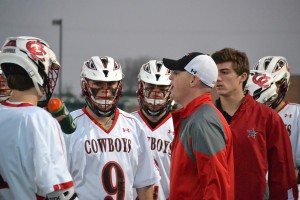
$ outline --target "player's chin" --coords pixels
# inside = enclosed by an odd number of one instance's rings
[[[226,93],[217,93],[219,97],[220,96],[226,96]]]
[[[216,92],[218,95],[222,95],[226,94],[226,91],[222,88],[220,88],[216,87]]]

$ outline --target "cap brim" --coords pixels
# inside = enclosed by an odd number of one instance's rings
[[[180,65],[179,67],[178,62],[179,61],[170,59],[164,58],[163,59],[163,63],[165,67],[171,70],[180,70],[180,71],[183,69],[180,69]]]

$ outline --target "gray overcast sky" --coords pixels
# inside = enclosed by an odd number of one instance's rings
[[[127,58],[138,58],[144,56],[162,59],[164,57],[177,59],[189,52],[196,51],[210,54],[225,47],[232,47],[246,52],[249,57],[251,68],[259,58],[269,55],[281,55],[286,57],[292,69],[293,74],[300,74],[300,0],[213,0],[209,1],[195,0],[150,0],[146,1],[140,0],[112,0],[108,1],[100,0],[67,0],[63,1],[57,0],[0,0],[0,42],[3,43],[6,37],[24,35],[30,35],[42,38],[47,41],[58,56],[59,52],[59,27],[52,25],[52,19],[63,18],[63,58],[62,62],[63,72],[63,92],[68,87],[72,87],[72,92],[79,95],[81,90],[79,80],[80,69],[84,61],[95,55],[107,55],[119,60]],[[136,78],[127,74],[127,78]]]

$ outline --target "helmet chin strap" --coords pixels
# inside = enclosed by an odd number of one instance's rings
[[[41,86],[39,86],[37,82],[33,81],[35,88],[40,98],[39,97],[38,104],[37,103],[38,107],[39,107],[43,108],[47,106],[49,100],[46,95],[44,90],[42,93]],[[45,95],[45,99],[41,99],[44,97]]]
[[[33,81],[33,83],[37,92],[39,96],[43,97],[43,94],[40,88],[40,87],[36,81]]]

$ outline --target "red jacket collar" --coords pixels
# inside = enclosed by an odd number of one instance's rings
[[[244,109],[249,109],[251,105],[252,106],[253,106],[257,105],[255,104],[256,102],[250,94],[246,94],[242,103],[239,107],[237,111],[235,112],[246,110]]]
[[[192,114],[195,109],[196,109],[203,104],[207,102],[211,102],[212,101],[210,93],[206,93],[202,95],[201,95],[190,102],[188,105],[181,109],[172,113],[173,118],[177,119],[181,119],[186,118]]]

